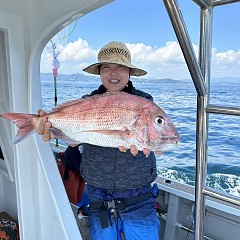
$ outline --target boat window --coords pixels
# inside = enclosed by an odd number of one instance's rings
[[[158,175],[162,176],[184,183],[194,186],[196,145],[195,147],[196,131],[196,92],[192,81],[189,74],[188,80],[175,80],[180,78],[178,72],[174,79],[159,77],[157,73],[155,79],[139,78],[131,78],[135,87],[152,95],[156,103],[164,109],[176,125],[179,132],[181,141],[178,148],[174,151],[164,152],[163,157],[157,156]],[[78,51],[84,54],[79,54],[78,59],[80,68],[70,68],[72,72],[68,74],[64,74],[66,70],[63,65],[58,69],[57,86],[57,104],[73,99],[77,99],[83,95],[88,94],[99,86],[100,81],[98,76],[86,75],[82,72],[83,65],[88,59],[83,58],[86,51],[91,54],[97,50],[90,47],[91,43],[85,46],[85,51]],[[54,85],[54,78],[51,66],[52,66],[51,45],[48,44],[42,53],[41,64],[41,82],[42,102],[43,108],[47,111],[54,107],[55,92]],[[159,13],[159,9],[163,8],[162,14],[166,14],[161,3],[153,3],[158,5],[153,9],[151,4],[146,2],[146,7],[143,12],[138,18],[133,20],[129,14],[129,22],[138,26],[142,26],[142,30],[145,34],[153,37],[154,35],[149,32],[149,28],[145,23],[142,15],[146,11],[154,11],[152,18],[152,24],[156,24],[155,30],[162,40],[166,41],[164,32],[167,28],[171,38],[177,41],[169,19],[164,19]],[[85,33],[83,29],[89,29],[89,22],[91,22],[91,15],[90,14],[78,19],[77,25],[72,35],[69,36],[69,43],[73,43],[72,36],[79,32],[78,41],[84,40],[89,31]],[[111,8],[110,14],[102,16],[96,12],[94,22],[105,24],[107,18],[111,19],[111,15],[115,15],[115,23],[122,27],[122,16],[117,9],[110,5],[106,8]],[[76,48],[72,53],[69,47],[71,44],[65,48],[67,52],[59,54],[58,58],[61,64],[62,59],[69,54],[73,55]],[[193,16],[198,23],[199,13],[197,6],[195,9],[196,13],[189,18],[188,24],[191,24]],[[191,32],[190,35],[194,35],[195,43],[198,44],[199,33]],[[105,31],[109,31],[110,36],[115,34],[112,28],[106,28]],[[188,72],[187,65],[183,63],[184,67],[181,71]],[[95,40],[102,36],[95,33]],[[173,66],[166,71],[173,73]],[[128,8],[133,8],[132,11],[135,11],[135,4]],[[164,28],[159,27],[159,23],[164,24]],[[81,24],[81,33],[77,30]],[[56,36],[53,40],[58,44]],[[163,67],[160,62],[159,70]],[[160,52],[165,49],[159,47]],[[186,7],[183,11],[189,11]],[[57,37],[62,39],[61,34]],[[154,53],[158,49],[153,49]],[[63,64],[67,65],[67,61]],[[91,64],[93,60],[88,63]]]
[[[239,144],[240,140],[239,117],[237,116],[217,114],[210,114],[209,119],[208,151],[208,161],[207,170],[208,174],[207,181],[207,186],[238,196],[238,191],[240,178],[239,175],[240,169],[238,161],[240,155],[240,151]]]
[[[165,110],[176,124],[180,134],[181,142],[180,144],[181,152],[178,150],[164,153],[164,157],[157,156],[158,168],[158,176],[165,176],[174,180],[194,185],[194,162],[195,156],[196,108],[196,95],[194,87],[189,75],[189,80],[180,81],[176,80],[180,78],[178,74],[175,79],[148,79],[144,78],[132,79],[136,88],[147,92],[153,96],[155,102]],[[52,65],[53,57],[51,56],[54,51],[54,45],[47,44],[42,54],[41,71],[41,82],[42,104],[44,110],[48,111],[55,106],[55,100],[57,100],[57,104],[73,99],[77,99],[83,95],[88,94],[93,90],[98,88],[100,81],[98,76],[86,75],[81,71],[85,62],[82,58],[85,54],[86,48],[89,56],[97,50],[86,45],[79,56],[79,64],[78,68],[71,67],[70,74],[64,74],[69,63],[65,62],[63,66],[58,69],[58,75],[56,83],[56,90],[55,92],[54,77],[52,71]],[[81,40],[85,38],[88,31],[85,33],[83,29],[88,29],[91,15],[87,15],[79,19],[75,30],[69,37],[69,47],[74,42],[71,39],[72,35],[76,35],[77,29],[79,25],[83,28],[77,39],[82,45]],[[129,21],[137,26],[143,25],[142,32],[147,35],[148,27],[142,17],[142,14],[138,14],[140,18],[133,20],[129,14]],[[159,22],[163,21],[157,6],[151,23],[156,25],[155,29],[159,29]],[[65,56],[73,53],[68,46],[66,51],[59,54],[58,58],[61,66]],[[167,17],[165,24],[171,37],[177,41],[170,22]],[[51,43],[57,43],[56,49],[61,44],[56,39],[63,39],[62,36],[67,35],[63,33],[56,35]],[[196,18],[196,29],[198,26],[199,11],[196,6],[197,14],[189,15],[192,24],[192,17]],[[146,7],[150,9],[144,11],[153,11],[150,4],[146,2]],[[102,21],[102,15],[96,15],[97,21]],[[182,71],[189,72],[185,63]],[[196,37],[194,31],[190,35],[194,34],[194,39],[198,39],[198,33]],[[172,67],[165,71],[173,73]],[[114,29],[106,29],[105,31],[111,31]],[[166,35],[158,33],[163,37]],[[160,47],[159,51],[164,51]],[[92,64],[92,60],[87,64]],[[60,145],[65,144],[60,141]],[[70,25],[69,30],[73,29]],[[56,143],[54,139],[53,145]],[[120,27],[123,24],[119,23]],[[57,97],[55,95],[56,91]]]
[[[184,72],[188,72],[187,66],[183,60],[184,69],[176,69],[177,76],[171,78],[155,77],[155,79],[141,78],[136,79],[131,78],[136,88],[150,93],[154,98],[155,103],[162,107],[175,123],[180,135],[180,141],[178,149],[169,152],[165,152],[162,156],[157,156],[157,163],[158,175],[186,184],[194,186],[195,182],[196,154],[196,119],[197,101],[196,90],[190,75],[188,78],[182,78],[179,74]],[[100,80],[94,76],[84,75],[81,71],[82,67],[77,69],[72,66],[69,74],[63,74],[68,72],[61,66],[57,80],[57,90],[54,89],[54,79],[51,66],[52,60],[51,51],[45,49],[42,54],[41,71],[42,105],[47,112],[56,104],[55,99],[59,103],[78,98],[89,93],[98,87]],[[221,158],[226,160],[229,154],[227,150],[232,151],[230,148],[236,145],[239,138],[229,143],[229,147],[223,147],[217,150],[215,144],[219,144],[219,141],[227,142],[225,134],[230,136],[231,132],[224,131],[229,123],[237,127],[235,117],[228,119],[222,116],[210,116],[209,159],[209,172],[210,176],[207,180],[210,187],[212,178],[217,175],[221,169],[213,167],[215,157],[221,154]],[[210,100],[211,104],[217,104],[222,105],[227,104],[231,106],[240,102],[240,87],[239,82],[232,82],[230,85],[228,79],[218,79],[218,81],[211,79],[211,87]],[[198,48],[200,32],[199,25],[200,14],[198,5],[193,4],[194,8],[194,14],[190,13],[184,0],[179,1],[186,25],[190,30],[189,34],[193,43],[195,54],[198,55]],[[81,25],[82,28],[81,35],[74,40],[81,42],[86,38],[85,28],[88,29],[88,21],[95,13],[92,15],[87,15],[79,19],[76,29]],[[160,30],[169,29],[166,35],[177,42],[177,38],[171,35],[175,35],[170,21],[164,22],[165,27]],[[214,26],[213,43],[214,48],[222,38],[217,36],[218,30],[223,30],[220,25]],[[129,19],[132,25],[136,20],[142,27],[142,31],[147,35],[148,28],[144,22],[140,13],[140,18],[135,20]],[[89,45],[84,46],[84,54],[86,49],[89,55],[97,50]],[[217,8],[214,18],[222,18],[221,8]],[[156,13],[155,18],[152,24],[162,22],[161,16]],[[228,167],[225,174],[234,175],[234,168]],[[165,69],[168,77],[173,71],[173,65],[169,70]],[[60,53],[59,57],[60,65],[65,58]],[[79,66],[81,66],[86,59],[79,58]],[[70,46],[73,42],[73,38],[69,38],[69,40],[66,44]],[[101,25],[101,20],[100,15],[94,15]],[[70,48],[66,48],[68,52],[65,56],[73,52]],[[213,73],[219,70],[215,68],[213,61]],[[165,34],[158,34],[164,39]],[[223,191],[230,191],[226,188],[222,188]],[[194,28],[188,27],[195,23]],[[53,94],[57,92],[58,98]],[[65,62],[65,66],[71,63]],[[227,179],[224,184],[228,185]],[[230,33],[229,38],[234,34]],[[183,57],[178,61],[182,62]],[[157,25],[155,29],[160,29]],[[48,55],[48,62],[46,60]],[[135,34],[133,30],[132,34]]]
[[[239,107],[240,99],[240,94],[239,96],[240,88],[240,78],[230,78],[224,77],[226,78],[216,79],[211,79],[211,83],[210,88],[211,89],[210,94],[210,103],[215,105],[219,105],[227,107]]]
[[[215,7],[214,10],[213,26],[212,39],[212,44],[213,50],[211,64],[211,73],[212,77],[210,83],[210,103],[225,106],[239,107],[240,97],[239,93],[240,87],[239,69],[238,64],[239,46],[240,38],[237,33],[236,28],[237,16],[239,16],[239,11],[240,3],[235,3],[233,4],[227,4],[220,7]],[[229,16],[224,19],[225,24],[222,24],[223,16]]]
[[[237,111],[239,112],[240,93],[240,85],[239,70],[234,67],[238,65],[238,60],[237,56],[239,51],[239,37],[236,33],[236,18],[239,14],[240,3],[236,3],[232,4],[227,4],[220,7],[215,7],[214,11],[212,39],[212,43],[213,51],[211,63],[211,72],[213,77],[211,78],[210,83],[209,99],[210,107],[214,112],[223,113],[221,114],[216,114],[209,111],[208,147],[207,182],[207,186],[219,190],[238,196],[239,196],[239,187],[240,179],[239,174],[240,170],[239,163],[240,150],[239,145],[240,140],[239,117]],[[222,24],[222,16],[229,16],[224,20],[226,24]],[[236,116],[228,114],[235,114]]]

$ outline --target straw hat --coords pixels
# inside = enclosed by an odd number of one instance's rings
[[[142,76],[146,74],[147,74],[147,72],[141,69],[137,68],[131,64],[131,54],[129,50],[126,45],[120,42],[114,41],[112,41],[100,49],[99,53],[98,54],[98,63],[93,64],[83,69],[83,71],[93,74],[99,75],[99,66],[102,64],[106,63],[110,63],[117,64],[129,67],[131,70],[130,75],[135,76]]]

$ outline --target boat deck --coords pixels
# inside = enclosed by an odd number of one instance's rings
[[[160,192],[158,197],[156,200],[161,205],[161,214],[158,215],[162,226],[159,231],[159,239],[164,240],[181,239],[185,239],[187,234],[189,240],[193,239],[194,235],[193,225],[194,197],[195,188],[194,187],[183,184],[161,177],[157,177],[156,182],[158,185]],[[231,231],[236,232],[240,227],[240,206],[231,203],[227,203],[219,199],[211,197],[207,197],[206,204],[205,226],[206,226],[204,239],[212,240],[216,240],[220,239],[225,240],[229,239],[234,240],[238,240],[238,236],[229,238]],[[87,218],[83,218],[79,219],[77,213],[78,207],[72,204],[72,209],[83,240],[91,240],[89,228],[87,222]],[[220,223],[221,229],[213,226]],[[211,225],[207,225],[209,221],[211,221]],[[225,229],[229,229],[229,233],[227,233]]]

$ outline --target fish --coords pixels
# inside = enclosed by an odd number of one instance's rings
[[[165,151],[173,149],[178,145],[179,139],[179,134],[174,124],[169,116],[157,105],[152,101],[140,96],[130,94],[123,92],[105,92],[107,93],[93,95],[70,101],[60,104],[52,109],[45,115],[52,126],[48,130],[53,133],[55,137],[62,140],[68,144],[74,144],[87,143],[98,146],[118,148],[120,145],[129,150],[131,145],[135,145],[139,151],[147,148],[153,151]],[[42,117],[36,114],[14,113],[2,113],[0,117],[10,120],[14,124],[19,128],[13,144],[17,144],[28,136],[37,131]]]

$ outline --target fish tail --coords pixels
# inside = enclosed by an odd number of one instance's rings
[[[1,114],[0,116],[11,121],[19,128],[16,136],[13,142],[13,144],[16,144],[20,142],[27,137],[33,133],[37,130],[37,126],[36,121],[32,121],[35,119],[40,117],[39,116],[34,114],[13,113],[4,113],[6,114]]]

